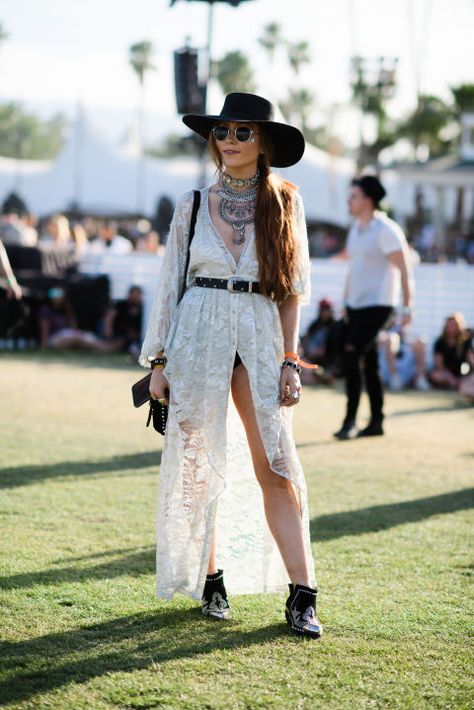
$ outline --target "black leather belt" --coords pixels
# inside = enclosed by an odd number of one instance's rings
[[[225,289],[232,293],[239,292],[256,293],[260,293],[259,283],[257,282],[241,280],[234,276],[227,279],[223,279],[206,277],[196,276],[194,285],[200,287],[223,289]]]

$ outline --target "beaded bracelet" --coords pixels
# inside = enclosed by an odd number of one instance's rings
[[[300,374],[302,368],[301,367],[297,362],[290,361],[288,360],[284,360],[281,367],[283,368],[285,367],[289,367],[293,369],[299,374]]]

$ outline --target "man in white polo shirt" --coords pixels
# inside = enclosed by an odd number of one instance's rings
[[[378,207],[386,192],[377,177],[366,175],[352,181],[349,199],[349,210],[355,221],[348,235],[347,248],[349,267],[344,294],[347,328],[345,344],[345,368],[347,403],[346,415],[340,430],[333,435],[341,440],[364,436],[377,436],[383,434],[383,388],[378,368],[377,335],[392,317],[402,294],[401,327],[406,326],[411,321],[413,288],[408,248],[406,238],[398,224],[379,211]],[[370,402],[371,416],[368,426],[358,432],[356,425],[356,418],[362,387],[361,370],[363,366],[366,387]]]

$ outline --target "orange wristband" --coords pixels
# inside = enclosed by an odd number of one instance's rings
[[[316,364],[312,364],[308,363],[300,358],[298,354],[293,352],[285,352],[285,356],[284,354],[285,359],[289,357],[294,358],[299,365],[304,368],[309,369],[318,369],[318,365]]]

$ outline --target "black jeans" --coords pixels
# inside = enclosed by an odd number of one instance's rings
[[[347,407],[345,423],[351,423],[355,422],[360,399],[362,384],[361,369],[364,369],[366,387],[370,403],[371,415],[371,422],[381,423],[383,419],[383,389],[378,367],[377,336],[379,332],[387,323],[393,312],[393,308],[389,306],[374,306],[357,309],[347,308],[347,325],[344,358],[346,381]]]

